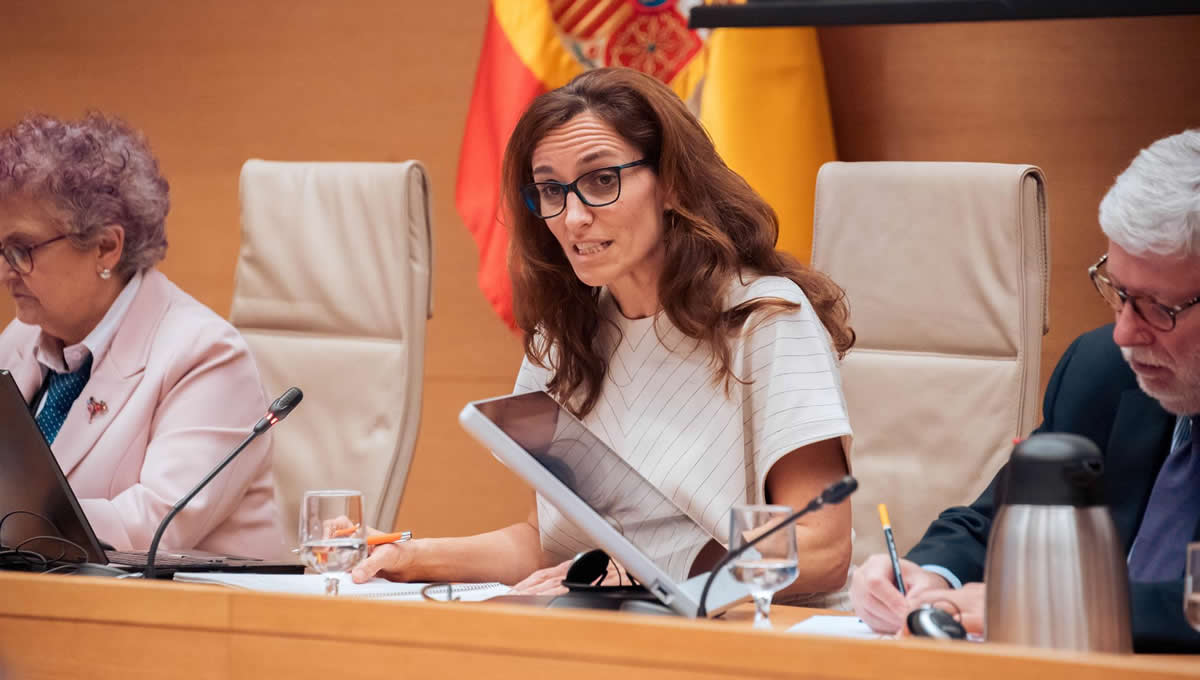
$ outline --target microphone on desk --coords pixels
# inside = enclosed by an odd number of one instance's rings
[[[706,606],[706,598],[712,584],[716,577],[727,565],[744,552],[783,528],[791,525],[801,517],[824,506],[840,503],[858,488],[858,482],[852,475],[846,475],[824,489],[820,495],[814,498],[804,507],[796,511],[770,529],[736,549],[727,553],[711,570],[700,595],[697,618],[705,617],[707,613]]]
[[[251,433],[199,482],[194,488],[178,501],[159,524],[149,547],[146,567],[142,576],[147,579],[155,579],[155,559],[159,543],[167,526],[174,517],[236,457],[257,437],[288,416],[293,409],[302,401],[303,393],[298,387],[292,387],[287,390],[269,406],[267,412],[254,426]]]

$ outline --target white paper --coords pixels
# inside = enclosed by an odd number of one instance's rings
[[[800,622],[788,628],[787,632],[863,639],[882,639],[891,637],[874,631],[858,617],[852,616],[817,615]]]
[[[221,572],[176,572],[173,579],[182,582],[216,584],[264,592],[321,595],[325,594],[325,576],[320,574],[264,574]],[[428,583],[397,583],[378,578],[374,578],[363,584],[354,584],[348,575],[340,577],[339,596],[378,599],[419,601],[423,599],[419,591]],[[481,601],[507,594],[511,588],[500,583],[472,583],[468,584],[453,584],[453,598],[466,602]],[[446,588],[439,586],[436,590],[436,595],[444,599]]]

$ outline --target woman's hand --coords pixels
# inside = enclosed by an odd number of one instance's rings
[[[375,576],[395,581],[406,581],[405,572],[411,565],[413,561],[413,541],[406,541],[401,543],[385,543],[380,545],[369,547],[368,556],[357,564],[351,571],[352,580],[356,583],[363,583]],[[368,536],[378,535],[385,533],[376,529],[368,528]]]
[[[336,518],[327,519],[322,522],[322,538],[329,539],[350,536],[358,531],[359,525],[353,522],[344,514]]]
[[[567,560],[555,566],[537,570],[515,585],[510,593],[514,595],[554,595],[567,592],[566,587],[561,583],[573,561]]]
[[[561,584],[574,560],[567,560],[555,566],[535,571],[512,588],[511,595],[555,595],[565,593],[568,589]],[[610,560],[607,569],[606,575],[599,585],[617,585],[627,581],[623,570]]]

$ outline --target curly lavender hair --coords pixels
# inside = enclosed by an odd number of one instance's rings
[[[119,119],[94,112],[77,121],[65,121],[37,113],[0,132],[0,201],[18,194],[51,202],[64,222],[59,225],[77,248],[93,247],[101,227],[116,224],[124,228],[124,248],[116,270],[122,278],[152,266],[164,258],[167,246],[164,222],[169,209],[169,187],[143,135]]]

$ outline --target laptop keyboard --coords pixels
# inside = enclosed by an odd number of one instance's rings
[[[277,562],[251,558],[214,555],[193,555],[165,553],[161,551],[155,561],[155,565],[160,578],[169,578],[176,572],[212,571],[281,574],[299,574],[304,572],[305,566],[295,562]],[[148,553],[109,550],[105,553],[111,565],[134,571],[145,569]]]
[[[230,561],[226,558],[214,557],[202,557],[159,553],[154,561],[156,566],[172,567],[193,566],[207,566],[220,565]],[[145,566],[148,560],[148,552],[129,552],[115,551],[106,551],[106,555],[110,563],[121,565],[141,567]]]

